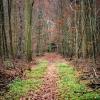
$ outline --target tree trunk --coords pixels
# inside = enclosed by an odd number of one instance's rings
[[[25,0],[25,27],[26,41],[26,52],[27,60],[30,61],[32,60],[32,34],[31,30],[32,26],[32,10],[33,4],[31,0]]]

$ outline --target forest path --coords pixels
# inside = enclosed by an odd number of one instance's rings
[[[27,100],[58,100],[58,88],[57,84],[59,79],[58,70],[56,62],[58,62],[59,58],[61,60],[62,59],[61,56],[59,56],[55,54],[51,54],[53,53],[49,54],[46,54],[45,56],[37,58],[37,60],[47,60],[48,62],[48,64],[45,76],[43,78],[43,83],[41,87],[41,88],[34,92],[31,91],[28,95],[28,99]],[[26,100],[27,99],[20,99],[22,100]]]
[[[30,100],[57,100],[57,93],[58,95],[57,88],[57,81],[58,77],[57,73],[57,69],[54,63],[50,63],[47,69],[47,72],[45,76],[44,77],[43,82],[44,80],[42,87],[35,93],[30,95]]]
[[[48,54],[48,53],[43,56],[39,57],[36,58],[37,64],[35,68],[32,64],[32,68],[30,71],[26,72],[24,80],[17,80],[13,83],[12,83],[10,92],[8,93],[12,93],[10,97],[11,97],[11,99],[3,99],[6,100],[84,100],[100,100],[100,93],[98,90],[97,92],[91,91],[91,89],[85,85],[84,81],[80,80],[80,76],[81,74],[80,70],[79,72],[62,57],[59,55],[54,53]],[[14,96],[14,98],[18,98],[19,99],[12,99],[12,96]],[[88,82],[88,80],[85,80],[85,82]],[[2,99],[0,99],[0,100],[4,100]]]

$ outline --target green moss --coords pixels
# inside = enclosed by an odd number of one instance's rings
[[[100,93],[95,92],[93,93],[87,93],[82,96],[81,95],[79,100],[100,100]]]
[[[26,93],[30,90],[35,90],[41,85],[42,81],[42,80],[29,79],[27,80],[15,79],[17,80],[13,81],[13,83],[9,85],[10,88],[9,93],[11,96],[12,98],[12,95],[15,99],[17,96],[17,98],[26,94],[28,94]]]
[[[20,97],[26,95],[30,90],[34,91],[38,89],[41,85],[43,81],[42,78],[47,68],[47,66],[48,62],[42,61],[43,62],[38,62],[40,63],[36,66],[37,67],[31,70],[33,71],[26,71],[26,77],[27,79],[26,80],[22,80],[18,78],[17,78],[10,84],[9,85],[9,91],[6,95],[6,99],[9,100],[19,100]]]
[[[96,92],[97,93],[87,93],[87,89],[85,85],[86,84],[81,84],[78,80],[78,78],[76,76],[76,70],[72,67],[64,63],[60,63],[59,65],[58,63],[59,71],[59,75],[60,79],[58,83],[59,91],[59,96],[60,94],[59,99],[60,100],[100,100],[100,94]]]
[[[47,61],[40,61],[37,66],[35,69],[34,67],[34,71],[33,69],[30,73],[30,71],[26,71],[26,77],[31,78],[39,79],[43,77],[44,73],[48,63]]]

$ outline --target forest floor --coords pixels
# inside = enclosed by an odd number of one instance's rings
[[[93,81],[94,77],[90,75],[93,74],[94,73],[90,73],[91,71],[90,67],[85,67],[89,64],[86,65],[79,62],[76,66],[74,61],[69,61],[67,58],[66,60],[61,56],[57,54],[53,53],[48,54],[48,53],[41,57],[38,57],[34,60],[38,63],[36,64],[35,65],[32,61],[29,65],[30,67],[31,68],[23,72],[22,73],[20,77],[22,78],[20,78],[18,77],[8,85],[7,86],[9,87],[7,91],[9,92],[5,93],[0,99],[1,100],[100,100],[100,91],[99,82],[98,85],[89,86],[90,84]],[[89,76],[89,74],[91,77],[91,80]],[[74,67],[77,66],[79,67]]]
[[[57,66],[57,64],[56,66],[57,62],[64,62],[64,60],[61,56],[54,54],[50,53],[52,54],[46,54],[45,56],[37,58],[37,60],[43,60],[41,61],[47,60],[48,62],[48,64],[46,72],[43,78],[43,83],[41,87],[39,88],[41,89],[39,89],[34,92],[30,91],[32,92],[29,92],[28,96],[24,97],[23,97],[19,100],[26,100],[27,97],[28,99],[29,100],[58,100],[58,94],[59,96],[58,91],[58,86],[57,88],[58,84],[57,85],[59,78]]]
[[[35,93],[31,91],[28,95],[28,97],[25,97],[24,99],[24,97],[19,100],[25,100],[25,98],[28,98],[28,100],[58,100],[57,97],[58,93],[57,88],[57,79],[58,81],[57,69],[54,63],[51,64],[51,62],[47,68],[46,74],[45,75],[43,79],[43,83],[39,90],[35,91]]]

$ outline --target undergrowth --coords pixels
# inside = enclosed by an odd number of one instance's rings
[[[87,92],[87,88],[85,84],[80,83],[78,79],[80,79],[76,77],[76,70],[72,67],[64,63],[60,63],[59,65],[58,63],[59,71],[59,75],[60,79],[58,83],[59,91],[59,100],[100,100],[100,94],[97,92]]]
[[[9,85],[9,92],[6,94],[5,99],[8,100],[20,100],[18,99],[22,96],[25,96],[28,92],[32,90],[33,91],[37,90],[41,85],[43,81],[42,78],[44,76],[45,70],[46,72],[48,62],[46,61],[40,61],[37,66],[30,71],[27,70],[25,73],[26,73],[26,78],[27,79],[23,80],[19,78],[17,78],[10,84]]]

